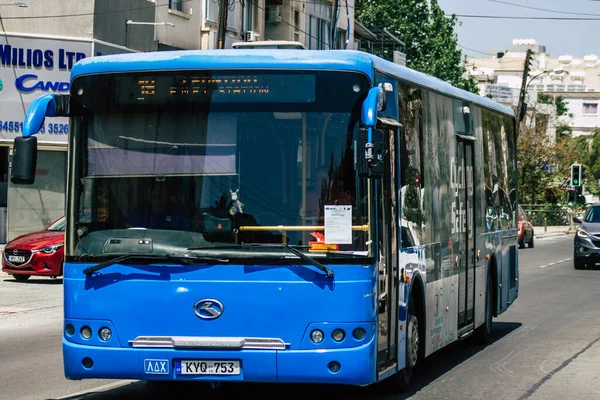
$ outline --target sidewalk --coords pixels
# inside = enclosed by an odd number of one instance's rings
[[[534,400],[557,399],[596,399],[600,398],[600,387],[598,383],[600,379],[600,370],[597,366],[600,359],[600,346],[599,339],[596,339],[570,359],[566,361],[559,367],[549,373],[547,377],[529,398]]]
[[[534,226],[534,238],[540,238],[557,236],[561,236],[567,234],[573,234],[573,231],[569,232],[569,226],[546,226],[548,227],[540,226]]]

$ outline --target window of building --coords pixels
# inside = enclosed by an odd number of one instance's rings
[[[339,49],[344,49],[344,47],[346,44],[347,35],[347,31],[343,29],[338,29],[337,38],[337,44],[336,48]]]
[[[248,31],[252,31],[254,26],[253,21],[253,0],[245,0],[245,1],[241,3],[243,8],[243,31],[247,32]]]
[[[586,115],[597,115],[598,113],[598,103],[583,103],[583,114]]]
[[[205,0],[205,7],[206,13],[205,18],[208,23],[216,25],[218,21],[219,2],[212,0]],[[241,6],[239,2],[235,2],[233,9],[228,9],[227,22],[227,26],[228,30],[233,31],[237,31],[237,27],[238,15]],[[251,30],[250,28],[245,30]]]
[[[183,12],[183,0],[169,0],[169,9],[178,11]]]
[[[306,13],[308,17],[308,48],[318,50],[329,49],[331,41],[331,28],[332,8],[330,2],[322,0],[318,0],[306,4]]]

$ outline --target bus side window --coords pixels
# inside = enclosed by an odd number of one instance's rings
[[[421,94],[420,90],[400,85],[398,93],[401,121],[404,126],[401,130],[399,151],[400,167],[400,190],[401,194],[402,236],[403,248],[419,245],[423,241],[425,220],[422,208],[423,179],[422,166],[423,162],[421,144],[422,146],[421,105]],[[405,231],[414,233],[405,241]]]

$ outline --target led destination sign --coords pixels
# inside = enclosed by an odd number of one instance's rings
[[[176,76],[170,75],[135,77],[117,77],[116,82],[116,92],[118,104],[136,104],[143,103],[154,104],[172,101],[225,102],[250,102],[255,103],[266,102],[311,103],[315,101],[316,83],[316,76],[308,74],[236,74],[218,75],[213,73],[212,76]]]

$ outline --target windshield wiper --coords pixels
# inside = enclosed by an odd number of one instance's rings
[[[278,244],[256,243],[242,243],[241,247],[271,248],[279,248],[286,249],[297,256],[301,259],[310,264],[314,266],[320,270],[325,273],[328,278],[334,278],[334,271],[328,268],[324,265],[307,255],[293,247],[287,244]]]
[[[221,258],[209,257],[194,257],[163,254],[154,254],[156,255],[149,254],[145,255],[137,254],[126,254],[84,269],[83,272],[86,275],[90,275],[97,271],[115,264],[130,260],[142,260],[146,259],[154,261],[165,261],[176,262],[182,264],[187,264],[200,261],[226,263],[230,260]]]

